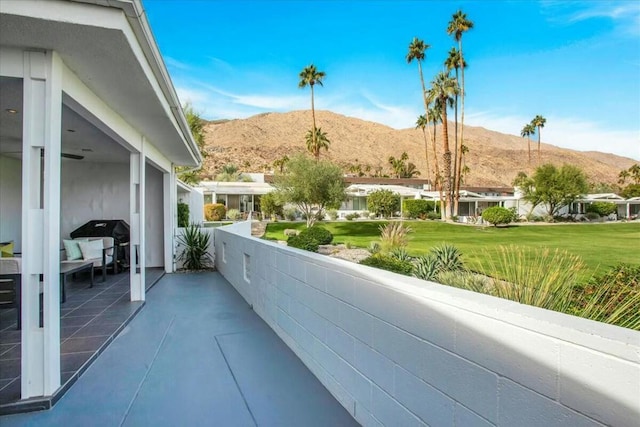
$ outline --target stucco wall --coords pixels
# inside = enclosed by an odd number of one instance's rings
[[[21,249],[21,228],[22,224],[21,217],[21,209],[22,169],[20,160],[8,157],[0,156],[0,242],[10,241],[14,241],[14,250],[18,253]]]
[[[242,223],[216,229],[216,267],[354,417],[363,425],[546,425],[634,425],[640,416],[640,333],[398,275],[282,246],[250,237],[250,224]]]

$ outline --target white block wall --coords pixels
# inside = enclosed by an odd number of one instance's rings
[[[216,267],[361,425],[416,426],[432,425],[439,426],[555,426],[596,425],[637,426],[640,419],[640,333],[633,331],[415,279],[287,247],[250,237],[250,223],[241,223],[215,229]]]

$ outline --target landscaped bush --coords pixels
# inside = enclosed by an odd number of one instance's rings
[[[241,214],[239,210],[235,209],[229,209],[227,212],[227,216],[230,220],[235,221],[241,219]]]
[[[617,208],[616,204],[608,202],[595,202],[586,206],[586,212],[589,213],[593,212],[598,214],[602,217],[606,217],[612,214],[617,212]]]
[[[220,221],[224,219],[226,214],[226,207],[222,204],[217,203],[213,204],[205,204],[204,207],[205,220],[210,221]]]
[[[601,218],[600,214],[596,212],[587,212],[585,215],[586,218],[590,221],[599,221]]]
[[[494,206],[489,208],[488,208],[482,212],[482,216],[483,220],[490,223],[497,227],[499,225],[504,224],[508,224],[514,220],[513,213],[512,211],[506,208],[498,206]]]
[[[441,218],[441,214],[438,212],[428,212],[426,218],[430,220],[440,220]]]
[[[462,255],[458,248],[452,245],[446,243],[432,248],[428,255],[420,257],[416,260],[416,264],[414,272],[415,276],[423,280],[436,281],[445,284],[440,278],[441,274],[447,272],[458,273],[464,271],[464,265],[462,259]]]
[[[314,226],[305,229],[299,234],[305,237],[308,237],[317,241],[321,245],[326,245],[330,244],[333,240],[333,236],[331,232],[324,228],[320,226]]]
[[[177,217],[178,227],[183,228],[188,226],[189,224],[189,205],[185,203],[181,202],[178,202],[177,207]]]
[[[390,190],[384,190],[377,190],[370,193],[367,198],[367,209],[377,215],[387,218],[391,217],[396,212],[400,209],[400,196]]]
[[[389,252],[389,256],[390,256],[401,261],[406,261],[411,262],[413,259],[408,253],[405,247],[398,247],[396,248],[395,248]]]
[[[427,218],[429,214],[434,212],[434,208],[435,202],[422,199],[408,199],[403,201],[403,216],[412,219],[423,219]]]
[[[345,219],[349,221],[356,219],[360,217],[360,214],[357,212],[353,212],[345,215]]]
[[[327,212],[328,217],[329,215],[330,220],[335,221],[338,217],[338,211],[334,209],[329,209]]]
[[[291,221],[295,221],[297,219],[299,212],[294,208],[286,208],[288,209],[284,209],[284,216],[287,220]]]
[[[301,234],[294,236],[290,236],[287,241],[288,246],[313,252],[318,252],[319,245],[317,241],[308,235],[305,235]]]
[[[404,261],[390,256],[386,256],[379,253],[362,260],[360,264],[369,266],[405,275],[411,275],[413,270],[413,264],[409,261]]]
[[[571,311],[575,315],[640,331],[640,266],[634,266],[626,264],[619,264],[603,275],[591,279],[586,285],[574,288],[574,298]]]
[[[208,250],[210,244],[211,234],[202,231],[200,225],[196,224],[189,224],[177,238],[178,243],[184,247],[178,255],[177,259],[183,262],[183,268],[190,270],[200,270],[208,268],[213,264],[213,260]]]
[[[264,195],[260,197],[260,206],[262,211],[266,217],[276,218],[278,216],[283,216],[283,205],[282,201],[278,198],[276,192],[271,192]]]

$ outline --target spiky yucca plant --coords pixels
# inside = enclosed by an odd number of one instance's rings
[[[405,247],[397,247],[393,249],[392,249],[389,254],[390,256],[397,259],[401,261],[406,261],[411,262],[413,259],[408,253]]]
[[[423,256],[417,258],[414,269],[414,275],[418,278],[424,280],[432,281],[436,281],[439,272],[440,272],[437,260],[432,254]]]
[[[184,248],[176,258],[183,263],[184,268],[191,270],[202,270],[210,267],[213,261],[211,255],[207,252],[210,242],[210,234],[203,232],[198,224],[192,223],[184,229],[183,233],[176,239]]]
[[[431,249],[431,255],[435,258],[440,270],[443,271],[459,271],[463,269],[464,265],[462,261],[462,255],[458,248],[450,244],[444,243]]]

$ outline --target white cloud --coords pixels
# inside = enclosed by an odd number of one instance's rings
[[[575,118],[547,116],[547,122],[542,131],[542,142],[565,148],[581,151],[598,151],[611,153],[640,160],[640,132],[631,130],[611,130],[599,123],[587,121],[582,119]],[[531,117],[501,115],[494,112],[480,112],[468,114],[466,120],[469,125],[478,126],[508,134],[519,135],[523,126],[530,121]]]
[[[543,10],[549,11],[549,19],[554,22],[571,24],[595,18],[608,18],[613,22],[617,30],[623,34],[634,36],[640,35],[640,2],[634,1],[585,1],[581,2],[569,1],[550,1],[541,3]]]
[[[173,57],[164,56],[164,61],[168,68],[169,67],[170,67],[182,70],[187,70],[191,69],[190,65],[172,58]]]

